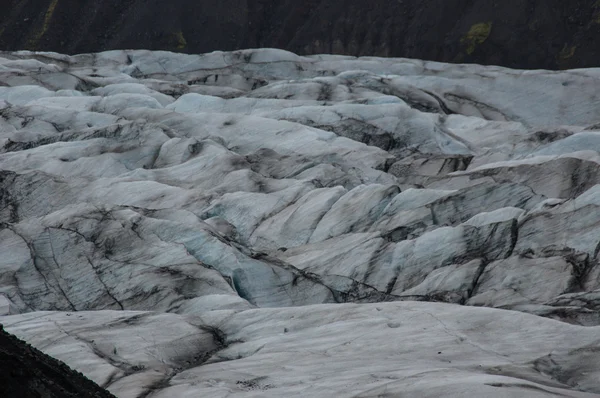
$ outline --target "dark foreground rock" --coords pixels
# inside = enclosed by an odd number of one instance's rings
[[[245,48],[272,47],[286,49],[300,54],[329,53],[354,55],[397,56],[451,62],[493,64],[516,68],[557,69],[600,66],[600,52],[597,43],[600,38],[600,3],[594,0],[476,0],[376,0],[367,2],[362,0],[258,0],[251,1],[233,0],[173,0],[166,6],[161,0],[2,0],[0,16],[0,48],[7,50],[47,50],[70,54],[128,48],[141,48],[195,53]]]
[[[80,373],[73,370],[63,363],[47,355],[3,330],[0,324],[0,397],[18,397],[22,398],[37,397],[49,398],[53,397],[60,398],[79,398],[92,397],[96,398],[111,397],[115,396],[101,388]]]

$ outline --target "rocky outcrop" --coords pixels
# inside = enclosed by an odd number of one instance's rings
[[[600,193],[599,70],[525,71],[389,58],[358,58],[330,55],[304,57],[281,50],[265,49],[192,55],[136,50],[66,56],[54,53],[10,52],[0,53],[0,289],[0,308],[6,329],[70,365],[120,397],[165,397],[189,395],[332,396],[407,393],[416,396],[556,396],[585,397],[600,393],[597,333],[600,283]]]
[[[0,394],[7,397],[80,398],[114,398],[114,396],[101,388],[80,373],[73,370],[61,362],[43,353],[37,349],[6,332],[0,327]]]
[[[208,1],[174,0],[165,8],[163,1],[83,0],[7,0],[2,4],[4,12],[0,14],[0,48],[15,50],[23,49],[78,53],[116,49],[143,48],[193,53],[263,47],[281,48],[301,54],[330,53],[351,55],[398,56],[440,61],[491,64],[517,68],[534,68],[557,69],[599,66],[600,54],[596,44],[600,38],[600,6],[593,0],[546,0],[443,0],[425,2],[417,0],[376,0],[367,2],[360,0],[257,0],[251,1],[229,0]]]

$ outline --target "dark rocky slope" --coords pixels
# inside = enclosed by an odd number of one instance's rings
[[[0,396],[8,398],[16,397],[23,398],[35,397],[44,398],[93,398],[114,398],[114,396],[98,386],[80,373],[73,370],[63,363],[44,354],[40,351],[3,330],[0,324]]]
[[[538,68],[555,69],[600,66],[600,2],[596,0],[375,0],[252,0],[173,0],[167,3],[158,0],[0,0],[0,48],[6,50],[32,49],[72,53],[91,52],[122,48],[160,49],[192,53],[262,47],[283,48],[300,54],[325,53],[406,57],[451,62],[495,64],[516,68]]]

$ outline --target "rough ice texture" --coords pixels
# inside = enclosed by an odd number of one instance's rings
[[[332,56],[301,57],[281,50],[266,49],[196,55],[143,51],[119,51],[71,56],[49,53],[0,53],[0,309],[6,329],[78,370],[120,397],[231,396],[415,396],[582,397],[600,394],[600,314],[600,115],[600,70],[522,71],[474,65],[451,65],[413,60]]]

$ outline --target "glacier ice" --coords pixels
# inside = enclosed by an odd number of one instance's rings
[[[273,48],[193,55],[137,50],[75,55],[23,52],[0,52],[0,322],[8,330],[87,375],[119,397],[418,396],[583,397],[600,395],[599,329],[600,325],[600,143],[598,139],[600,70],[526,71],[489,66],[445,64],[406,59],[320,55],[303,57]]]

